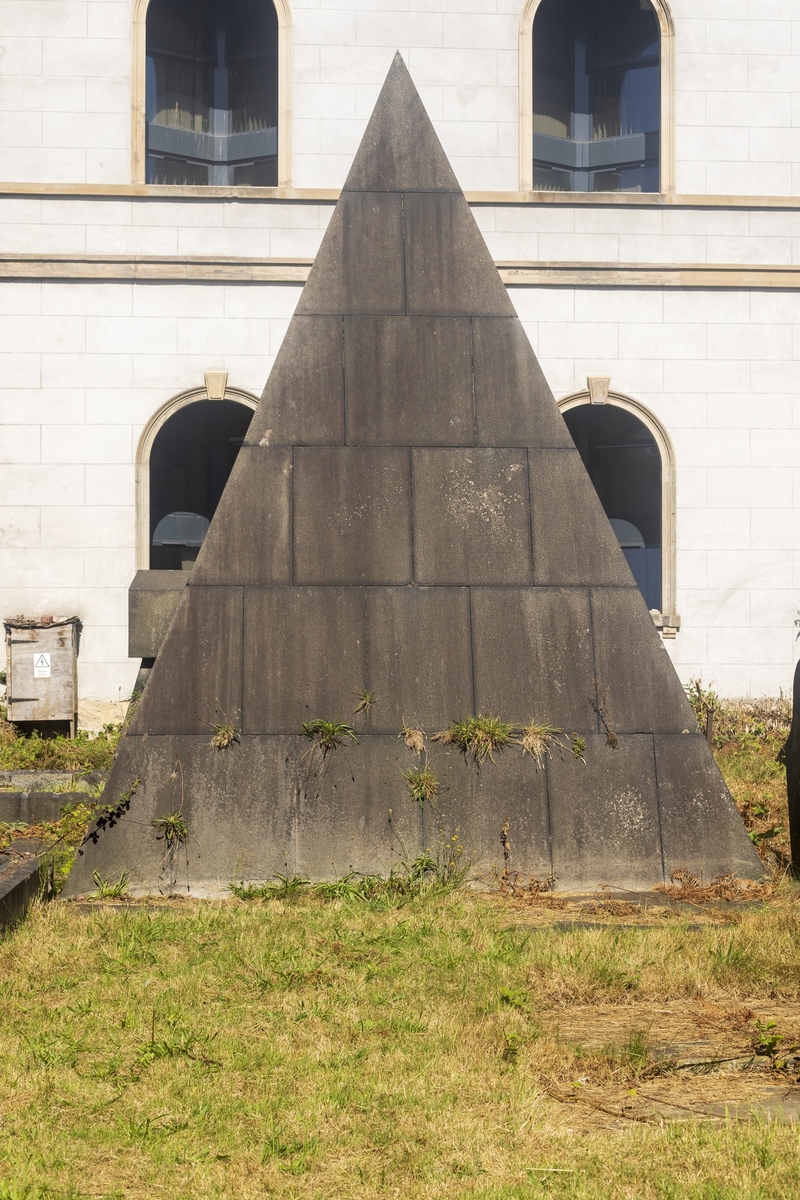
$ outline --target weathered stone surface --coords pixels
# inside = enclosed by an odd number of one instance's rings
[[[190,575],[190,584],[271,584],[290,583],[292,578],[292,558],[290,538],[292,475],[292,451],[287,448],[276,449],[242,446],[225,490],[226,500],[218,518],[212,522]]]
[[[472,319],[473,339],[473,358],[477,444],[485,446],[517,446],[574,448],[574,444],[522,325],[517,318],[490,318],[476,317]]]
[[[474,449],[418,449],[413,451],[414,539],[415,580],[422,584],[526,584],[533,581],[529,534],[530,523],[526,456],[524,451],[478,448]]]
[[[129,886],[132,894],[179,892],[201,895],[226,895],[229,882],[259,882],[295,871],[294,838],[296,815],[296,765],[305,750],[305,738],[244,738],[221,751],[211,746],[209,737],[148,736],[146,740],[129,734],[121,743],[105,802],[112,805],[129,792],[138,778],[129,812],[123,814],[113,829],[100,831],[96,846],[88,844],[68,880],[72,895],[93,890],[92,871],[97,869],[103,878],[118,878],[122,866],[130,875]],[[152,821],[174,812],[181,812],[188,827],[187,841],[171,861]]]
[[[294,453],[294,577],[297,584],[399,584],[412,582],[411,535],[411,491],[409,450],[397,448],[325,447],[299,447]]]
[[[552,870],[546,779],[546,773],[516,747],[496,756],[496,763],[487,762],[480,769],[455,749],[436,752],[431,764],[441,783],[438,796],[423,811],[424,846],[433,856],[460,854],[456,860],[469,867],[471,876],[489,886],[496,886],[505,866],[501,834],[505,825],[510,846],[509,872],[527,882],[530,878],[547,879]]]
[[[401,195],[376,192],[345,192],[335,209],[296,310],[297,314],[403,314],[405,304],[403,260],[403,216]]]
[[[341,315],[326,316],[295,316],[289,326],[245,440],[245,445],[264,445],[341,444],[344,440],[344,401]]]
[[[680,734],[685,730],[692,732],[698,727],[693,711],[638,589],[592,588],[591,596],[596,672],[599,689],[606,689],[605,703],[610,723],[616,733],[654,732]],[[624,654],[620,649],[624,638]]]
[[[475,686],[475,711],[498,713],[508,720],[556,726],[567,732],[596,729],[596,717],[591,704],[595,696],[591,620],[588,592],[584,589],[518,588],[472,588],[472,616]]]
[[[442,318],[418,316],[389,318],[351,317],[345,319],[345,371],[347,394],[347,442],[352,445],[470,445],[474,440],[470,329],[468,318]]]
[[[319,748],[307,753],[301,764],[297,824],[297,873],[328,879],[340,878],[350,873],[387,875],[403,860],[413,859],[421,850],[421,820],[418,806],[409,799],[406,783],[401,773],[408,753],[396,736],[365,735],[358,743],[338,748],[325,758]]]
[[[25,917],[28,908],[39,892],[41,880],[40,875],[40,860],[35,858],[16,863],[9,864],[5,869],[0,869],[0,930],[9,929]]]
[[[316,588],[268,588],[246,589],[244,604],[244,704],[242,727],[245,734],[299,734],[303,723],[315,718],[349,721],[356,705],[355,690],[365,687],[365,602],[363,589],[351,587],[320,587]]]
[[[403,199],[406,264],[407,310],[409,314],[511,316],[516,314],[463,194],[407,193]]]
[[[629,888],[650,888],[663,880],[663,870],[653,742],[650,736],[620,737],[615,749],[608,745],[604,735],[586,735],[585,764],[568,752],[553,755],[547,762],[553,857],[559,887],[576,889],[593,888],[604,884]]]
[[[636,586],[619,545],[577,451],[578,450],[531,449],[529,453],[533,540],[534,580],[537,585],[605,585]],[[564,498],[559,502],[553,501],[556,496]]]
[[[374,110],[344,186],[345,191],[361,190],[378,191],[447,191],[459,193],[460,187],[430,121],[401,56],[397,53],[384,83],[380,102]]]
[[[377,701],[369,716],[369,731],[397,734],[403,725],[433,732],[451,719],[474,711],[471,670],[469,593],[467,588],[437,588],[416,587],[412,588],[366,588],[367,638],[366,686],[376,693]]]
[[[129,589],[128,600],[129,621],[128,632],[128,653],[131,658],[155,658],[171,622],[189,576],[189,572],[173,571],[142,570],[137,572]]]
[[[235,586],[222,587],[193,585],[185,589],[131,724],[132,733],[163,734],[207,734],[211,725],[218,723],[240,724],[242,709],[242,625],[243,589]]]
[[[675,869],[687,869],[709,884],[715,876],[732,873],[745,878],[759,878],[763,873],[763,867],[702,734],[693,732],[687,735],[657,735],[654,739],[660,805],[666,879]]]

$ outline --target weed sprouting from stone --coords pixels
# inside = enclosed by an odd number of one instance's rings
[[[217,750],[222,750],[228,747],[235,742],[239,742],[240,739],[239,732],[233,725],[225,722],[215,723],[210,725],[212,735],[209,744]]]
[[[422,755],[425,747],[425,735],[423,730],[418,728],[409,727],[404,724],[397,737],[404,739],[406,747],[410,749],[417,755]]]
[[[495,764],[495,753],[502,752],[514,739],[518,727],[513,724],[503,721],[499,716],[479,714],[451,722],[448,729],[432,735],[432,741],[445,745],[449,744],[456,745],[467,756],[471,756],[479,768],[487,759]]]
[[[433,772],[426,766],[412,768],[401,772],[406,781],[410,798],[421,807],[437,795],[440,783]]]
[[[571,752],[575,758],[585,762],[584,754],[586,749],[586,743],[585,739],[576,733],[572,733],[570,744]]]
[[[119,879],[115,882],[104,879],[100,876],[99,871],[95,870],[92,875],[97,891],[91,894],[90,899],[119,899],[124,897],[127,891],[129,876],[128,872],[122,872]]]
[[[151,822],[157,833],[157,838],[164,841],[168,851],[174,850],[178,846],[184,844],[188,835],[188,824],[180,811],[175,811],[164,816],[155,819]]]
[[[352,726],[340,720],[328,721],[320,718],[316,718],[311,721],[303,723],[302,730],[303,734],[321,748],[325,754],[332,752],[349,741],[358,744],[358,739]]]
[[[537,724],[532,721],[519,727],[519,740],[523,750],[523,754],[530,754],[534,759],[538,767],[543,767],[545,755],[550,756],[551,746],[558,743],[563,733],[561,729],[544,724]]]
[[[354,716],[362,713],[368,714],[377,702],[376,692],[365,689],[356,689],[357,705],[354,711]]]

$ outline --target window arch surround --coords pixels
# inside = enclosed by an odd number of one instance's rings
[[[288,0],[263,0],[274,5],[278,26],[278,187],[291,187],[292,79],[292,18]],[[146,33],[147,11],[151,0],[134,0],[132,39],[132,102],[131,169],[132,183],[144,185],[146,178]]]
[[[673,18],[664,0],[650,0],[660,27],[660,78],[661,82],[660,143],[659,149],[660,169],[659,194],[674,194],[674,47],[675,35]],[[528,192],[533,191],[533,30],[535,16],[543,0],[525,0],[520,19],[519,38],[519,191]],[[587,193],[595,198],[600,194],[607,196],[614,193]],[[580,193],[564,193],[572,199]]]
[[[661,610],[665,617],[674,615],[676,610],[676,465],[674,449],[670,437],[662,424],[645,405],[624,393],[609,391],[606,405],[620,408],[636,417],[644,425],[655,441],[661,458],[661,532],[662,566]],[[592,403],[587,389],[566,395],[557,402],[562,414],[571,410]]]
[[[150,493],[150,458],[157,436],[169,420],[180,410],[196,403],[209,400],[206,387],[196,387],[175,395],[153,414],[141,434],[136,452],[136,570],[150,570]],[[223,398],[237,403],[253,411],[258,407],[258,398],[249,392],[233,387],[226,387]]]

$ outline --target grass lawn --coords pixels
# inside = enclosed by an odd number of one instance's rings
[[[797,1126],[722,1116],[726,1107],[797,1095],[797,1064],[790,1049],[800,1038],[800,889],[784,883],[770,903],[731,913],[655,914],[641,928],[594,905],[590,914],[456,891],[401,900],[299,899],[219,903],[173,902],[156,911],[102,909],[87,913],[63,903],[41,907],[0,946],[0,1157],[6,1198],[73,1197],[476,1197],[796,1197],[800,1192]]]
[[[518,898],[436,887],[322,895],[300,886],[264,899],[83,907],[56,902],[36,909],[0,946],[0,1200],[66,1200],[79,1197],[196,1198],[466,1197],[687,1198],[722,1200],[800,1196],[799,1128],[763,1114],[800,1112],[800,886],[783,879],[758,903],[722,911],[706,905],[640,911],[600,897],[581,905],[548,894]],[[784,772],[775,757],[785,735],[785,705],[727,709],[717,715],[715,753],[758,847],[770,866],[783,862],[788,848]],[[37,833],[58,843],[56,875],[62,877],[91,810],[77,805],[58,826],[5,830],[6,840]]]

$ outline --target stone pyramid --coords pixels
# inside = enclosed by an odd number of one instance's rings
[[[68,895],[91,891],[93,870],[108,879],[129,872],[131,892],[181,890],[200,895],[224,894],[230,881],[262,881],[283,874],[321,878],[389,871],[400,860],[458,845],[477,876],[491,880],[503,867],[503,827],[512,871],[542,879],[555,874],[559,887],[652,886],[682,866],[707,879],[724,872],[758,876],[761,867],[490,256],[400,55],[393,62],[241,452],[115,764],[104,800],[120,810],[86,845],[68,882]],[[439,782],[438,795],[420,806],[410,799],[403,773],[421,761],[398,734],[402,726],[435,733],[465,715],[484,714],[560,727],[566,735],[540,766],[516,745],[479,768],[455,746],[427,743],[427,763]],[[324,755],[301,731],[314,718],[351,722],[359,739]],[[156,820],[178,811],[189,830],[184,844],[170,849]],[[211,745],[213,728],[224,724],[238,733],[224,749]],[[374,693],[375,703],[354,716],[360,690]],[[573,733],[586,744],[580,758],[568,748]]]

